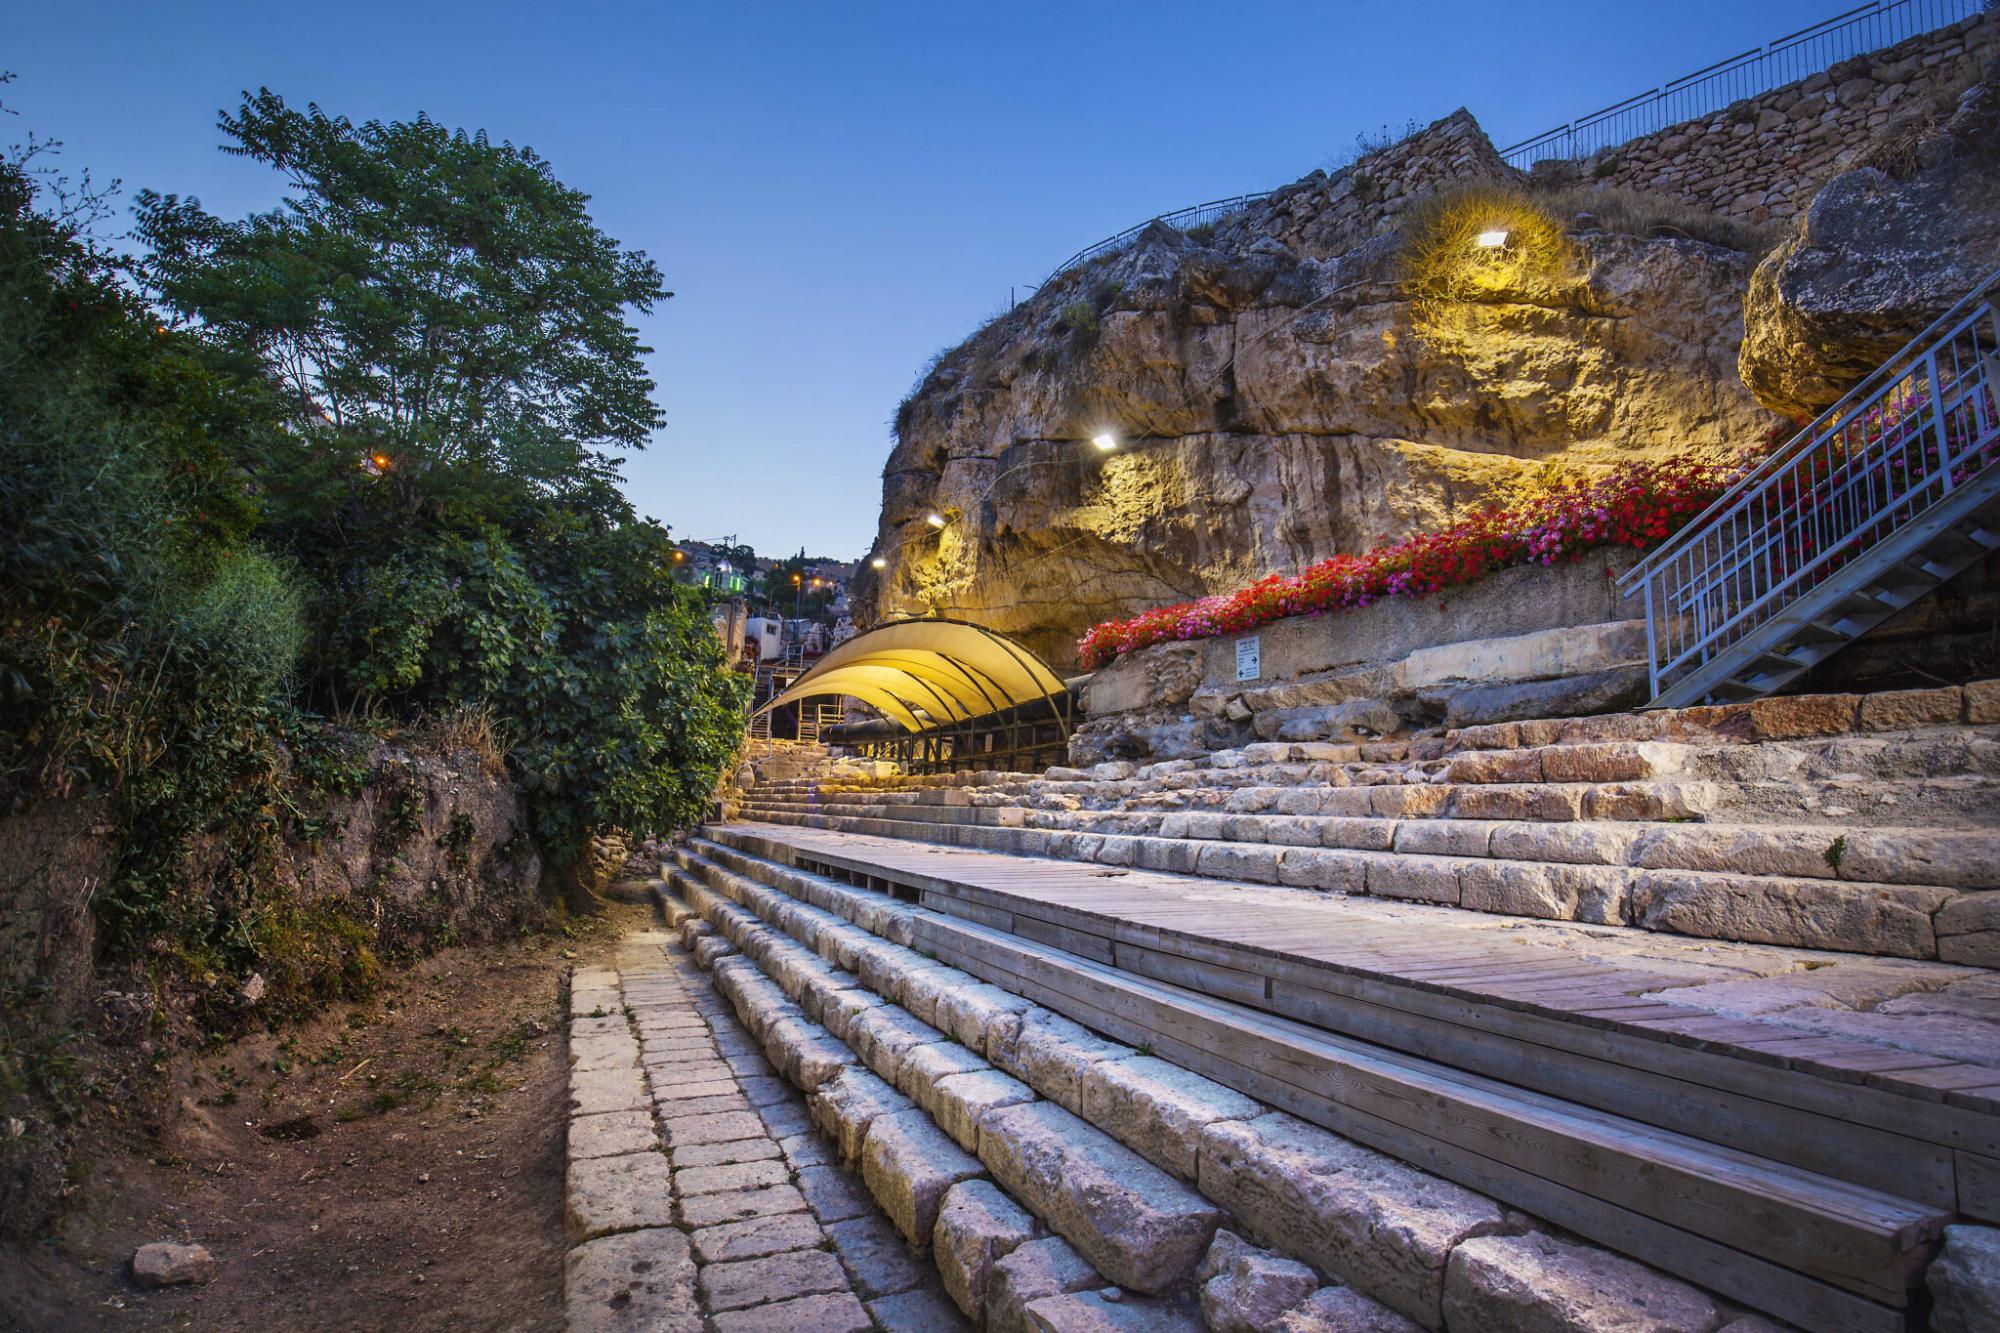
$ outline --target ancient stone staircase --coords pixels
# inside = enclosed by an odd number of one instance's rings
[[[1991,1022],[1992,974],[1965,964],[1994,962],[1993,887],[2000,882],[1992,687],[1894,695],[1797,699],[1563,722],[1513,724],[1358,747],[1272,744],[1173,764],[915,781],[777,782],[748,793],[745,818],[684,855],[682,876],[792,931],[798,902],[824,903],[991,984],[1335,1134],[1806,1328],[1908,1328],[1922,1319],[1921,1271],[1951,1218],[2000,1219],[2000,1028]],[[1321,1274],[1341,1276],[1342,1240],[1303,1258]],[[870,984],[866,953],[836,963]]]
[[[1138,868],[1720,939],[1991,965],[2000,961],[1991,889],[2000,886],[2000,686],[1867,696],[1806,696],[1736,705],[1468,728],[1439,737],[1365,744],[1273,743],[1141,767],[1122,763],[1042,774],[778,781],[749,790],[741,818]]]

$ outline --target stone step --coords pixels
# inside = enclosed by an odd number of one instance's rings
[[[1823,822],[1804,825],[1645,821],[1526,821],[1466,820],[1443,816],[1411,820],[1318,813],[1321,793],[1308,789],[1259,787],[1229,793],[1220,809],[1157,811],[1041,809],[1014,805],[894,805],[840,798],[820,802],[752,800],[743,807],[745,817],[782,822],[813,815],[1102,834],[1521,860],[1662,870],[1730,871],[1865,883],[1934,885],[1981,890],[2000,888],[2000,830],[1949,830],[1917,827],[1831,828]]]
[[[807,815],[768,819],[769,823],[1021,855],[1047,856],[1113,868],[1132,868],[1406,901],[1553,922],[1578,922],[1710,939],[1989,966],[2000,959],[2000,895],[1938,886],[1862,883],[1784,876],[1622,866],[1213,840],[1067,832],[1041,829]]]
[[[933,1044],[905,1048],[895,1064],[864,1037],[876,1072],[892,1071],[901,1088],[964,1142],[976,1141],[999,1181],[1043,1216],[1063,1218],[1078,1210],[1121,1220],[1121,1181],[1132,1177],[1134,1153],[1191,1182],[1204,1135],[1224,1136],[1245,1162],[1205,1172],[1203,1188],[1228,1191],[1241,1211],[1233,1225],[1303,1238],[1320,1269],[1251,1248],[1229,1231],[1219,1232],[1195,1274],[1209,1328],[1269,1327],[1293,1305],[1339,1321],[1306,1327],[1370,1328],[1390,1333],[1440,1325],[1442,1306],[1483,1307],[1495,1293],[1450,1277],[1450,1252],[1466,1238],[1503,1233],[1522,1244],[1535,1237],[1490,1201],[1293,1119],[1158,1059],[1101,1039],[1039,1007],[1024,1005],[954,969],[845,925],[847,919],[723,870],[700,856],[686,856],[672,880],[763,957],[762,966],[809,1013],[815,1008],[850,1031],[888,1009],[921,1028],[895,1001],[921,1008],[939,1024]],[[1571,1261],[1594,1266],[1607,1300],[1682,1307],[1694,1324],[1723,1318],[1711,1297],[1601,1251],[1574,1245]],[[1022,1283],[1020,1268],[1045,1269],[1046,1261],[1023,1255],[989,1268],[988,1328],[1011,1327],[1008,1286]],[[1126,1237],[1105,1263],[1153,1266],[1189,1248],[1170,1232]],[[766,922],[816,942],[817,952],[786,949],[710,894],[755,907]],[[894,1000],[857,1012],[848,989],[859,979],[830,965],[843,954]],[[973,1267],[945,1254],[951,1207],[945,1207],[935,1233],[948,1286]],[[838,904],[894,936],[901,922],[873,910],[880,904],[853,899]],[[986,1220],[1007,1210],[989,1201],[967,1201],[969,1233],[991,1231]],[[1328,1181],[1289,1200],[1287,1180]],[[874,1123],[899,1118],[875,1091]],[[1517,1313],[1530,1320],[1552,1313],[1529,1298]],[[982,1063],[985,1048],[1020,1079]],[[1388,1311],[1366,1292],[1377,1292],[1410,1317]],[[1339,1275],[1341,1285],[1321,1286],[1320,1272]],[[961,1196],[983,1187],[970,1181],[952,1189]],[[1124,1147],[1107,1151],[1107,1134]]]
[[[669,918],[684,917],[692,939],[695,922],[673,895],[696,904],[711,932],[741,949],[713,960],[716,983],[780,1071],[811,1094],[814,1117],[912,1248],[933,1257],[947,1290],[960,1309],[990,1330],[1073,1327],[1049,1306],[1117,1280],[1116,1305],[1163,1330],[1200,1328],[1185,1293],[1190,1282],[1217,1276],[1201,1270],[1215,1244],[1241,1251],[1239,1239],[1215,1237],[1221,1211],[1111,1137],[990,1066],[969,1048],[880,997],[791,937],[772,929],[724,895],[675,869],[661,893]],[[887,945],[838,919],[805,907],[788,922],[832,954],[836,931],[851,932],[850,947],[872,946],[881,985],[907,984],[913,974],[942,970],[912,951]],[[1357,1292],[1355,1313],[1394,1333],[1418,1327]],[[1226,1328],[1231,1311],[1254,1295],[1226,1281],[1212,1301]],[[961,1006],[955,1031],[966,1033],[978,1017]],[[1049,1033],[1041,1045],[1053,1050],[1061,1034]],[[1316,1278],[1298,1298],[1317,1293]]]
[[[941,992],[937,980],[901,983],[865,944],[834,936],[807,904],[893,939],[901,934],[948,962],[1120,1036],[1150,1040],[1172,1059],[1263,1097],[1366,1142],[1383,1135],[1447,1176],[1477,1174],[1478,1186],[1612,1244],[1642,1241],[1648,1258],[1673,1255],[1689,1275],[1816,1327],[1899,1327],[1903,1288],[1946,1215],[1933,1209],[1468,1075],[1094,965],[1081,957],[808,874],[717,844],[696,844],[717,859],[689,852],[680,858],[708,887],[742,898],[757,914],[803,936],[815,935],[832,961],[846,948],[864,981],[873,969],[886,998],[922,1005]],[[1274,1234],[1310,1239],[1308,1259],[1334,1266],[1360,1243],[1354,1236],[1438,1234],[1374,1215],[1353,1234],[1327,1235],[1367,1211],[1353,1196],[1423,1200],[1426,1188],[1403,1167],[1350,1143],[1364,1158],[1327,1170],[1327,1134],[1284,1115],[1248,1115],[1239,1108],[1232,1118],[1189,1116],[1151,1133],[1180,1143],[1206,1194]],[[1116,1047],[1092,1057],[1069,1084],[1085,1106],[1124,1060]],[[1380,1277],[1371,1292],[1435,1328],[1439,1285],[1422,1302]],[[1406,1254],[1384,1268],[1427,1283],[1432,1266]],[[969,1047],[992,1043],[991,1015],[960,1033]],[[1476,1224],[1445,1239],[1444,1252],[1483,1230]],[[1549,1174],[1541,1179],[1521,1167],[1524,1152]],[[724,857],[759,876],[753,883],[721,863]],[[1462,1189],[1453,1195],[1455,1216],[1468,1217]],[[1326,1196],[1297,1182],[1326,1179]],[[1834,1270],[1867,1267],[1872,1277]],[[1497,1209],[1490,1230],[1503,1230]]]

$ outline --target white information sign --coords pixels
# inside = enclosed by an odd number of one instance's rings
[[[1239,639],[1235,642],[1236,664],[1236,678],[1239,682],[1257,680],[1261,674],[1261,640],[1259,635]]]

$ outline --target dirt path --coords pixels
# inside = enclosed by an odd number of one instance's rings
[[[567,1079],[562,1000],[567,969],[609,957],[622,930],[648,920],[642,908],[619,908],[577,939],[543,936],[515,944],[448,951],[400,974],[370,1003],[335,1010],[282,1035],[257,1035],[183,1063],[175,1072],[181,1111],[157,1138],[108,1116],[90,1152],[90,1176],[56,1237],[24,1250],[0,1250],[0,1329],[539,1330],[561,1327],[563,1134]],[[218,1259],[218,1276],[206,1287],[147,1292],[131,1284],[125,1266],[136,1245],[159,1239],[197,1240]]]

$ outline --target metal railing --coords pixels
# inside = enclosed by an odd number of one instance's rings
[[[1730,105],[1823,72],[1845,60],[1875,52],[1979,14],[1986,7],[1983,0],[1875,0],[1559,126],[1500,151],[1506,162],[1522,170],[1543,159],[1580,159],[1665,128],[1711,114]]]
[[[1185,232],[1213,223],[1253,203],[1268,197],[1271,191],[1262,191],[1207,202],[1156,216],[1085,248],[1068,258],[1051,271],[1043,285],[1075,266],[1125,245],[1154,223],[1159,222]]]
[[[1624,575],[1618,586],[1628,595],[1643,589],[1655,703],[1678,704],[1698,700],[1773,648],[1778,634],[1807,627],[1798,605],[1813,594],[1855,593],[1889,576],[1973,502],[2000,488],[2000,273],[1996,272],[1827,411],[1746,474],[1704,512]],[[1839,635],[1839,616],[1815,605],[1813,615],[1831,615]]]
[[[1987,7],[1986,0],[1875,0],[1529,138],[1501,151],[1504,160],[1523,171],[1540,159],[1580,159],[1822,72],[1845,60],[1893,46],[1911,38],[1975,16]],[[1196,205],[1154,217],[1078,251],[1053,269],[1043,285],[1080,264],[1126,245],[1155,221],[1186,231],[1217,221],[1274,193],[1262,191]]]

